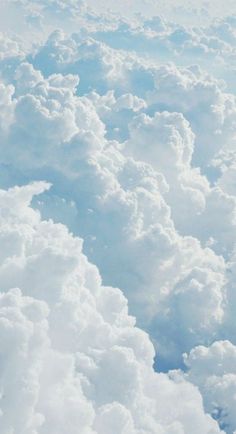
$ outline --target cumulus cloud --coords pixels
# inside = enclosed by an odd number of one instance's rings
[[[3,5],[11,16],[19,12],[18,34],[0,38],[0,142],[1,230],[0,275],[3,330],[2,418],[3,433],[16,432],[33,434],[75,432],[90,434],[215,433],[222,429],[229,433],[236,429],[233,413],[234,391],[234,374],[226,356],[221,359],[222,372],[214,374],[200,360],[203,354],[213,362],[215,348],[232,348],[236,345],[235,326],[235,245],[236,205],[235,174],[235,124],[236,114],[234,74],[235,56],[235,20],[233,16],[212,21],[206,26],[189,26],[157,16],[124,18],[110,13],[98,15],[90,2],[26,0]],[[152,367],[155,356],[155,370],[164,371],[177,367],[189,372],[155,373]],[[145,333],[135,326],[134,317],[129,315],[127,302],[131,314],[137,318],[137,324],[150,334],[154,347]],[[22,413],[17,409],[22,401]]]
[[[130,93],[117,96],[115,92],[107,91],[102,97],[95,91],[79,97],[80,80],[77,75],[57,73],[44,78],[41,72],[24,62],[15,69],[15,93],[9,104],[13,111],[13,117],[6,133],[7,148],[3,146],[2,161],[5,168],[13,167],[13,172],[20,171],[20,181],[45,178],[54,184],[52,201],[50,192],[38,205],[46,217],[52,216],[58,220],[68,222],[74,232],[82,235],[85,240],[85,251],[99,267],[106,283],[122,287],[129,299],[132,312],[137,316],[140,325],[150,332],[167,366],[175,366],[181,359],[182,352],[190,350],[195,344],[206,343],[209,336],[217,334],[224,317],[225,262],[208,248],[209,239],[217,239],[211,246],[219,253],[232,249],[234,199],[211,187],[199,170],[191,166],[195,137],[190,124],[181,113],[160,112],[151,116],[144,113],[147,107],[145,100]],[[189,290],[178,292],[181,285],[192,288],[192,274],[198,276],[198,269],[202,270],[196,281],[204,290],[205,282],[212,282],[209,309],[205,311],[201,303],[190,302],[192,296]],[[186,309],[182,309],[181,326],[186,332],[180,341],[177,336],[175,326],[179,313],[179,303],[174,302],[181,292],[181,305],[191,303],[193,317],[203,316],[204,326],[196,321],[190,326]],[[214,206],[218,206],[220,215],[228,215],[224,231],[219,238],[217,220],[209,225],[208,216],[213,214]],[[163,336],[163,331],[171,317],[174,326]],[[130,126],[124,130],[124,120],[128,117]],[[204,243],[202,248],[195,235]],[[151,252],[145,261],[146,251]],[[219,206],[218,199],[221,194],[222,199]],[[129,139],[122,142],[122,136]],[[168,312],[168,302],[172,308]],[[202,271],[205,276],[202,283]]]
[[[205,405],[208,411],[212,413],[219,420],[221,427],[226,429],[230,433],[235,432],[236,424],[234,407],[235,409],[235,398],[236,382],[235,367],[236,347],[228,341],[217,341],[209,347],[200,346],[193,349],[189,355],[185,355],[184,358],[186,364],[189,370],[187,376],[193,383],[198,385],[203,395],[205,401]]]
[[[72,236],[64,226],[41,220],[39,213],[28,206],[33,194],[38,194],[49,187],[46,183],[36,183],[28,186],[0,192],[1,211],[0,218],[1,252],[0,280],[1,284],[0,307],[1,361],[2,366],[0,379],[1,389],[0,409],[1,433],[17,432],[26,433],[60,433],[71,432],[92,433],[129,433],[188,432],[193,417],[197,419],[193,432],[212,433],[220,432],[215,421],[204,413],[200,394],[196,388],[185,381],[178,383],[163,374],[154,373],[152,366],[154,353],[152,344],[146,334],[136,327],[134,319],[128,315],[127,302],[120,290],[103,286],[97,268],[89,263],[82,251],[82,241]],[[168,410],[177,398],[178,404],[174,413]]]

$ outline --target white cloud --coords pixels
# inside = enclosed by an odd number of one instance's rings
[[[236,347],[228,341],[217,341],[208,348],[206,347],[197,347],[191,351],[189,355],[185,355],[185,362],[189,370],[187,377],[195,384],[199,387],[203,395],[207,410],[213,414],[219,419],[221,426],[231,433],[235,432],[236,425],[235,410],[236,372],[235,367]]]
[[[216,154],[222,147],[232,147],[235,139],[233,128],[235,120],[235,96],[224,92],[221,88],[221,83],[216,80],[196,67],[180,70],[174,64],[157,68],[155,75],[156,90],[150,93],[150,103],[154,104],[158,107],[165,106],[167,110],[181,112],[189,121],[196,136],[196,140],[194,154],[194,164],[201,167],[207,172],[207,165]]]
[[[80,97],[76,95],[78,80],[76,76],[55,74],[45,79],[28,64],[24,63],[16,69],[16,87],[18,95],[13,105],[15,109],[12,123],[8,128],[7,148],[3,148],[2,159],[6,167],[14,167],[21,172],[21,180],[44,177],[54,184],[54,198],[52,203],[50,192],[38,205],[46,215],[72,224],[72,230],[85,238],[85,251],[99,267],[106,283],[122,287],[130,302],[131,310],[137,317],[140,325],[150,332],[165,364],[175,366],[181,359],[182,351],[188,351],[196,344],[208,342],[209,337],[216,334],[224,319],[225,267],[224,260],[208,248],[203,248],[197,239],[191,236],[205,226],[205,232],[198,237],[206,244],[216,234],[220,249],[231,246],[232,217],[228,210],[234,211],[234,200],[213,189],[197,169],[191,168],[191,159],[194,148],[194,137],[189,124],[180,113],[157,113],[152,117],[135,112],[146,108],[145,103],[139,98],[125,94],[117,98],[113,91],[100,98],[96,92]],[[106,124],[112,130],[110,122],[117,122],[117,110],[123,120],[123,106],[128,111],[130,120],[130,137],[125,143],[109,140],[106,134]],[[208,225],[207,219],[212,213],[210,199],[215,196],[215,204],[221,194],[224,201],[219,207],[219,216],[228,215],[222,239],[216,233],[221,222]],[[31,281],[41,273],[46,263],[40,265],[32,263]],[[58,265],[51,263],[51,257],[49,253],[47,260],[57,271],[59,280],[62,264],[58,258]],[[178,339],[175,327],[178,320],[184,338]],[[202,301],[206,296],[207,287],[209,291],[209,304],[202,306]],[[164,335],[163,331],[170,320],[173,324]],[[183,233],[184,237],[177,232],[179,221]],[[189,314],[185,305],[192,305]],[[181,308],[181,321],[177,318]],[[202,322],[195,321],[200,315]],[[47,287],[35,290],[44,291]],[[200,291],[202,295],[197,302]]]
[[[64,226],[41,220],[39,213],[28,207],[32,194],[38,194],[49,186],[44,183],[36,183],[28,186],[0,192],[1,211],[0,222],[0,233],[5,243],[1,246],[2,259],[0,270],[1,293],[0,298],[1,368],[0,383],[1,433],[17,432],[24,433],[54,433],[79,432],[89,434],[112,432],[113,426],[116,433],[151,433],[174,432],[188,432],[192,418],[197,418],[193,432],[212,433],[220,432],[215,421],[203,412],[201,396],[195,387],[184,381],[179,384],[164,374],[154,373],[152,366],[154,350],[146,334],[134,326],[134,319],[127,314],[127,302],[120,290],[102,286],[97,268],[90,264],[82,252],[82,243],[80,239],[72,237]],[[169,410],[177,398],[174,412]],[[17,286],[21,289],[12,289]]]
[[[0,303],[4,370],[0,379],[2,433],[40,434],[74,432],[89,434],[149,434],[218,433],[219,429],[215,421],[204,413],[201,394],[189,381],[200,388],[206,410],[218,420],[228,434],[236,430],[233,410],[235,383],[233,367],[235,336],[235,184],[235,124],[236,108],[234,91],[235,43],[235,17],[222,18],[204,27],[200,19],[210,7],[206,5],[204,10],[194,9],[199,25],[192,27],[178,23],[177,14],[191,12],[173,7],[176,18],[175,24],[159,17],[144,18],[139,16],[125,19],[111,13],[98,16],[84,2],[57,0],[4,2],[3,28],[18,15],[14,36],[11,29],[0,40],[0,141],[0,188],[29,184],[0,192],[1,217],[0,222]],[[182,353],[186,351],[185,361],[189,369],[188,374],[173,372],[162,374],[153,372],[154,348],[146,334],[135,326],[135,319],[128,315],[128,299],[130,312],[136,316],[138,325],[149,332],[157,352],[157,369],[183,368]],[[52,220],[65,223],[78,238]],[[31,182],[43,179],[47,182]]]

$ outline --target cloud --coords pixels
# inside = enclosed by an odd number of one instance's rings
[[[54,184],[53,190],[34,203],[48,217],[68,223],[73,231],[85,238],[85,253],[98,265],[106,284],[122,287],[129,300],[131,312],[135,314],[140,325],[150,332],[160,355],[160,367],[174,367],[181,362],[183,351],[189,351],[194,345],[207,343],[210,336],[216,336],[224,318],[225,262],[210,249],[207,241],[215,236],[216,241],[212,248],[221,253],[226,245],[228,253],[232,245],[234,199],[217,189],[211,188],[208,182],[197,169],[190,167],[194,146],[194,136],[189,123],[181,113],[160,112],[151,117],[143,112],[146,108],[145,101],[128,93],[117,97],[114,92],[107,92],[103,97],[94,91],[82,97],[78,95],[79,79],[76,75],[53,74],[46,78],[28,63],[22,63],[15,71],[15,98],[9,103],[13,108],[13,117],[6,133],[7,147],[3,147],[2,162],[5,169],[10,167],[19,176],[15,181],[22,183],[34,179],[45,179]],[[116,135],[114,126],[118,120],[122,133],[125,115],[129,117],[128,141],[123,142],[108,136]],[[217,205],[219,216],[226,215],[225,232],[219,235],[220,220],[209,225],[209,218]],[[196,302],[201,287],[203,298],[206,293],[205,285],[210,290],[209,305],[206,310],[201,298]],[[32,266],[32,279],[44,269],[45,261],[39,266]],[[175,326],[179,320],[183,338],[178,339]],[[190,319],[202,316],[202,324]],[[167,332],[163,332],[170,320],[173,324]],[[58,257],[58,279],[62,265]],[[184,305],[192,308],[190,316]],[[197,236],[206,246],[201,246],[198,239],[192,235]],[[183,234],[177,233],[180,227]],[[51,263],[50,254],[47,261]],[[194,291],[196,299],[192,299]]]
[[[191,351],[189,355],[185,355],[185,362],[189,370],[187,376],[193,383],[198,385],[203,395],[207,410],[213,414],[219,419],[220,425],[230,433],[235,432],[236,423],[234,410],[235,404],[235,390],[236,384],[235,365],[236,349],[234,345],[228,341],[217,341],[209,347],[197,347]]]
[[[233,413],[234,373],[227,357],[219,357],[220,348],[232,356],[235,343],[235,209],[235,91],[234,76],[235,54],[235,18],[223,18],[205,25],[203,20],[196,26],[179,23],[178,13],[192,13],[175,7],[176,21],[171,23],[162,17],[120,17],[110,12],[99,15],[85,2],[54,0],[25,1],[4,3],[6,21],[19,14],[14,36],[10,28],[0,41],[0,166],[1,202],[0,243],[0,307],[2,318],[4,371],[1,378],[3,434],[18,432],[31,434],[77,432],[89,434],[210,433],[221,432],[217,424],[229,434],[236,429]],[[195,9],[198,21],[206,12]],[[212,369],[204,366],[209,357]],[[213,370],[221,364],[221,372]],[[22,401],[22,413],[17,409]]]
[[[41,432],[64,433],[68,431],[86,433],[110,433],[114,426],[116,433],[137,433],[188,432],[192,417],[196,417],[196,427],[193,432],[212,433],[220,432],[215,421],[204,413],[200,394],[195,387],[184,381],[180,384],[170,379],[167,375],[154,373],[152,366],[154,353],[153,347],[147,335],[136,327],[134,319],[128,315],[127,302],[120,290],[103,286],[97,268],[89,263],[82,251],[82,241],[72,236],[64,226],[41,220],[39,213],[30,208],[29,203],[33,194],[38,194],[49,187],[47,183],[36,183],[0,192],[1,212],[0,218],[1,254],[0,281],[1,285],[0,306],[1,359],[2,365],[0,380],[1,388],[1,432],[37,433]],[[178,396],[178,406],[172,414],[168,409]],[[12,201],[17,205],[12,207]]]
[[[207,172],[207,164],[210,164],[211,160],[222,147],[231,147],[234,137],[232,128],[235,116],[235,99],[234,95],[226,93],[221,89],[221,84],[211,76],[207,75],[198,68],[192,68],[180,70],[174,65],[160,67],[155,74],[156,90],[150,94],[150,103],[156,104],[155,110],[164,106],[166,110],[181,112],[191,124],[193,131],[196,136],[196,141],[193,159],[194,165],[199,166]],[[172,91],[170,95],[170,88]]]

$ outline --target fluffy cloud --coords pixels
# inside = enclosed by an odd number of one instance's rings
[[[172,215],[176,226],[183,234],[195,236],[205,244],[211,239],[215,240],[212,247],[217,253],[226,255],[234,249],[234,242],[230,235],[235,229],[235,198],[229,196],[226,191],[222,191],[218,188],[210,188],[209,180],[200,173],[199,168],[191,167],[195,159],[194,155],[198,146],[198,133],[194,135],[191,127],[194,127],[194,122],[188,123],[181,113],[164,111],[160,113],[156,112],[153,116],[142,114],[134,119],[130,124],[130,136],[126,144],[127,152],[137,158],[147,162],[164,175],[169,186],[169,191],[166,197],[172,211]],[[160,91],[157,97],[161,100],[160,93],[165,91],[160,84]],[[173,100],[176,89],[176,85],[171,95]],[[220,215],[220,223],[215,216]],[[172,100],[171,106],[177,108]],[[166,78],[171,81],[170,77],[167,73]],[[194,114],[194,119],[197,120],[197,114]],[[176,72],[174,79],[178,78]],[[191,107],[189,102],[186,107]],[[203,114],[206,118],[206,110]],[[179,202],[184,204],[180,207]],[[196,102],[197,97],[192,100]],[[206,158],[206,152],[203,157]]]
[[[185,355],[184,359],[189,371],[187,376],[193,383],[198,385],[203,395],[205,401],[205,405],[208,411],[212,413],[220,421],[220,425],[230,433],[235,432],[236,425],[235,410],[236,373],[235,369],[236,347],[228,341],[217,341],[208,348],[200,346],[192,350],[189,355]]]
[[[195,387],[184,381],[179,384],[166,375],[154,373],[152,366],[154,353],[153,347],[146,334],[134,326],[134,319],[127,314],[127,302],[119,289],[103,287],[97,268],[90,264],[82,252],[82,241],[72,236],[64,226],[41,220],[39,213],[28,206],[33,194],[38,194],[49,186],[45,183],[36,183],[28,186],[0,192],[1,211],[0,220],[1,252],[0,280],[1,284],[0,307],[1,358],[2,366],[0,379],[1,389],[0,409],[1,433],[17,432],[26,433],[60,433],[71,432],[92,433],[109,433],[114,429],[116,433],[156,433],[169,432],[188,433],[194,417],[196,421],[192,432],[213,433],[220,432],[215,421],[203,412],[201,396]],[[174,412],[169,410],[177,398],[178,404]]]
[[[203,168],[207,172],[207,164],[210,164],[211,160],[222,147],[232,147],[235,139],[234,130],[233,126],[235,121],[235,99],[234,95],[226,93],[222,88],[222,84],[210,75],[205,73],[198,67],[191,67],[187,69],[181,70],[174,65],[164,66],[156,70],[155,78],[156,86],[156,90],[150,94],[150,102],[160,108],[164,106],[168,110],[181,112],[189,121],[196,136],[196,140],[194,154],[194,164]]]
[[[223,82],[206,73],[197,66],[181,69],[172,64],[159,67],[152,65],[146,59],[142,61],[133,54],[128,54],[123,51],[112,49],[106,45],[93,39],[86,40],[75,34],[69,39],[62,34],[57,32],[49,38],[47,44],[39,50],[32,60],[36,68],[40,68],[46,74],[54,72],[71,72],[79,74],[81,79],[80,92],[88,92],[92,87],[103,93],[109,89],[114,89],[118,92],[127,91],[146,98],[150,106],[149,111],[158,110],[163,111],[163,108],[171,112],[181,112],[191,124],[192,129],[196,136],[193,158],[194,166],[200,166],[211,177],[211,171],[208,166],[211,160],[222,147],[232,147],[234,143],[235,99],[232,94],[225,92]],[[96,67],[96,76],[88,77],[88,71]],[[165,62],[172,59],[171,55],[164,58]],[[111,36],[117,33],[111,30]]]
[[[146,109],[145,101],[130,94],[124,94],[118,97],[109,91],[101,98],[95,91],[84,96],[77,96],[78,77],[74,75],[53,74],[46,79],[28,63],[22,63],[15,71],[15,98],[11,103],[14,114],[6,134],[7,149],[3,147],[2,160],[3,165],[18,175],[17,183],[44,177],[55,185],[38,204],[45,216],[67,222],[73,231],[85,238],[85,251],[98,266],[106,283],[121,287],[129,298],[131,312],[137,316],[139,324],[150,332],[158,349],[163,366],[176,366],[181,360],[181,352],[190,350],[194,345],[207,343],[210,336],[216,336],[224,318],[225,282],[225,262],[207,247],[209,238],[217,236],[217,243],[213,244],[217,252],[231,248],[234,204],[234,200],[220,191],[211,188],[206,178],[202,177],[199,171],[191,167],[191,160],[194,148],[194,135],[189,124],[180,113],[157,112],[152,118],[144,113],[136,114]],[[209,225],[207,219],[212,213],[220,195],[224,199],[218,207],[220,215],[225,215],[230,208],[221,239],[217,232],[219,222]],[[115,133],[116,122],[123,119],[124,110],[130,120],[128,134],[129,138],[123,143],[108,137]],[[198,236],[205,244],[205,249],[193,235],[197,235],[205,225],[205,232]],[[175,327],[179,321],[183,338],[178,339]],[[209,305],[201,305],[209,290]],[[163,332],[170,320],[174,326]],[[191,305],[190,315],[184,306]],[[177,232],[176,227],[182,229],[182,236]],[[202,317],[201,323],[193,319]],[[123,131],[124,120],[119,127]],[[185,208],[178,206],[183,202]]]
[[[125,19],[109,14],[98,16],[84,2],[57,0],[24,1],[7,5],[8,14],[21,13],[17,27],[23,40],[10,34],[0,40],[0,88],[1,188],[25,185],[1,192],[0,271],[4,370],[1,379],[3,433],[16,432],[33,434],[75,432],[90,434],[209,433],[219,432],[217,424],[203,412],[203,405],[229,434],[236,429],[233,413],[234,393],[234,372],[226,356],[221,359],[222,371],[214,374],[204,365],[206,358],[216,365],[215,349],[224,347],[231,358],[235,343],[235,227],[236,223],[235,160],[235,129],[236,109],[233,78],[235,61],[235,18],[231,17],[203,26],[190,27],[168,22],[160,17]],[[146,334],[136,327],[134,318],[128,315],[127,298],[131,314],[137,316],[137,324],[149,333],[156,350],[156,370],[166,371],[170,368],[189,368],[185,379],[183,373],[156,374],[152,369],[154,350]],[[43,180],[47,182],[31,184],[32,180]],[[22,412],[17,411],[22,402]]]

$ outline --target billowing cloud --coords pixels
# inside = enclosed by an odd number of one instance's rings
[[[236,378],[235,367],[236,347],[228,341],[217,341],[209,347],[200,346],[193,349],[189,355],[185,355],[184,360],[189,370],[187,376],[187,378],[195,384],[197,384],[203,395],[205,401],[205,405],[208,411],[215,415],[216,418],[219,419],[221,427],[226,429],[230,433],[235,432],[236,425],[235,412],[235,396]]]
[[[119,16],[111,12],[98,13],[92,2],[25,0],[18,2],[4,2],[5,20],[19,16],[15,29],[0,37],[0,185],[1,189],[0,266],[2,333],[1,416],[0,432],[30,434],[78,432],[89,434],[216,433],[222,429],[229,434],[236,430],[233,412],[235,389],[233,354],[236,343],[235,326],[235,231],[236,227],[235,152],[235,16],[221,17],[214,21],[210,15],[210,5],[195,11],[198,20],[208,10],[210,16],[193,27],[178,20],[179,8],[175,8],[176,22],[168,22],[167,17]]]
[[[14,164],[14,156],[17,156],[17,169],[24,171],[24,177],[41,177],[46,175],[47,179],[54,182],[54,176],[61,177],[62,193],[55,184],[56,194],[68,201],[73,201],[78,209],[78,219],[72,229],[79,232],[79,221],[83,237],[91,236],[86,247],[92,258],[99,266],[107,282],[121,286],[124,290],[129,292],[133,310],[143,324],[155,323],[156,314],[160,315],[160,293],[169,294],[179,281],[191,274],[194,267],[202,267],[203,251],[196,240],[182,238],[177,234],[170,213],[170,209],[176,225],[183,216],[183,209],[178,220],[178,196],[186,205],[186,221],[191,209],[193,222],[196,214],[202,214],[206,207],[206,200],[212,193],[206,179],[190,166],[194,145],[194,136],[187,121],[179,114],[157,113],[153,118],[143,114],[137,116],[133,95],[116,98],[112,93],[98,105],[98,100],[94,93],[80,97],[75,94],[79,83],[78,77],[71,75],[52,74],[46,79],[29,64],[24,63],[16,68],[15,83],[17,99],[13,100],[14,117],[8,129],[8,146],[3,155],[5,165]],[[124,146],[124,155],[118,142],[109,141],[106,135],[106,121],[110,125],[109,111],[116,115],[115,107],[121,112],[125,104],[131,117],[129,131],[130,138]],[[218,269],[221,276],[216,285],[222,293],[224,267],[223,262],[206,249],[207,267],[211,274],[211,268]],[[152,254],[142,272],[139,266],[140,260],[144,257],[146,249],[151,249]],[[150,155],[147,146],[144,154],[142,147],[146,142],[151,142],[150,151],[156,153]],[[72,190],[72,194],[64,190],[66,182]],[[189,262],[189,246],[195,252]],[[154,143],[154,137],[158,137],[158,151]],[[204,242],[213,234],[206,233]],[[145,109],[145,105],[141,104],[137,110]],[[159,156],[155,165],[155,154]],[[219,304],[224,300],[220,295]],[[131,157],[126,157],[126,153],[131,153]],[[181,263],[182,273],[178,271]],[[29,128],[32,123],[36,128]],[[166,152],[161,156],[163,148]],[[116,268],[111,264],[116,263]]]
[[[49,187],[46,183],[36,183],[28,186],[0,192],[1,213],[0,220],[1,254],[0,281],[1,288],[0,303],[1,365],[0,383],[1,387],[0,409],[1,433],[64,433],[68,432],[95,433],[144,433],[188,432],[194,417],[196,421],[193,432],[212,433],[220,432],[215,421],[204,413],[200,394],[194,386],[184,381],[179,383],[169,378],[167,374],[156,374],[152,368],[154,349],[147,335],[135,326],[134,318],[128,315],[127,302],[120,290],[103,286],[97,268],[89,263],[82,251],[82,240],[72,236],[64,226],[41,220],[39,213],[29,207],[31,197]],[[174,412],[170,411],[177,398],[178,404]]]
[[[215,193],[197,169],[191,168],[191,160],[194,144],[194,137],[189,124],[180,113],[156,113],[154,117],[136,113],[146,108],[141,100],[126,94],[117,98],[109,92],[100,102],[94,93],[79,97],[76,92],[79,81],[76,76],[55,74],[46,79],[26,62],[16,69],[16,90],[19,95],[14,102],[14,118],[8,130],[8,148],[2,152],[5,166],[15,165],[13,156],[17,156],[17,170],[22,171],[22,179],[45,178],[54,184],[54,194],[56,198],[52,204],[49,193],[39,206],[46,216],[51,215],[63,222],[64,213],[72,212],[71,229],[85,238],[85,251],[100,268],[106,283],[122,287],[130,300],[132,312],[137,316],[139,323],[151,332],[159,350],[173,367],[184,351],[189,351],[196,343],[205,343],[209,335],[215,335],[224,317],[223,307],[224,301],[225,267],[224,260],[216,255],[206,244],[205,249],[187,230],[181,237],[175,228],[181,217],[188,220],[190,211],[193,223],[197,214],[202,218],[211,196],[224,193]],[[174,325],[180,309],[174,302],[168,315],[165,307],[181,292],[184,297],[183,305],[191,303],[193,317],[204,316],[203,323],[188,324],[192,331],[187,339],[176,340],[175,326],[169,329],[169,349],[165,348],[167,336],[162,337],[162,330],[171,317]],[[125,106],[130,116],[129,139],[123,143],[107,139],[105,122],[110,120],[109,111],[116,118],[116,114],[123,111]],[[192,275],[196,277],[196,284],[203,288],[207,280],[210,289],[209,308],[205,312],[201,304],[191,300],[190,290],[182,291],[181,286],[192,287]],[[181,314],[184,330],[189,317],[184,307]],[[177,209],[180,201],[184,202],[187,210]],[[215,233],[206,231],[204,243]],[[71,206],[63,206],[63,199]],[[235,203],[232,198],[232,212]],[[232,228],[230,213],[228,218]],[[31,123],[35,125],[34,129],[30,128]],[[150,254],[145,260],[147,250]]]

